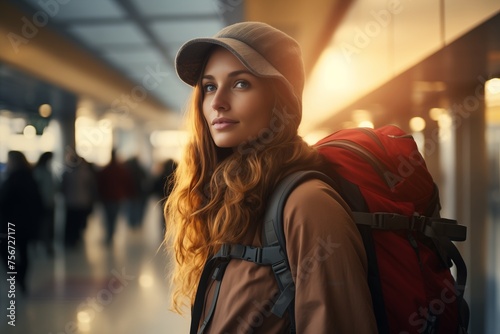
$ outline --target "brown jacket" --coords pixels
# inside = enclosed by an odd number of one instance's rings
[[[337,193],[320,180],[310,180],[297,187],[290,196],[286,204],[284,214],[284,227],[287,244],[287,252],[296,287],[295,309],[297,334],[339,333],[377,333],[376,325],[366,278],[367,263],[362,241],[345,203]],[[262,333],[288,333],[289,325],[288,314],[282,320],[270,312],[271,302],[279,290],[270,267],[260,266],[243,260],[231,260],[224,275],[216,308],[211,322],[205,333],[219,334]],[[255,227],[244,242],[256,246],[260,246],[260,236]],[[206,305],[211,305],[214,284],[207,292]]]

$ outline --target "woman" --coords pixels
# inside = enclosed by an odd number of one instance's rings
[[[321,168],[322,161],[317,152],[306,144],[296,133],[301,119],[301,99],[304,77],[300,48],[295,40],[271,26],[256,22],[243,22],[224,28],[213,38],[200,38],[189,41],[180,49],[176,59],[177,73],[183,81],[194,87],[192,102],[188,115],[191,137],[175,174],[174,188],[166,204],[165,213],[168,224],[166,242],[173,242],[175,257],[173,307],[179,312],[186,299],[192,306],[204,263],[225,244],[261,245],[262,216],[265,211],[268,197],[281,179],[294,171]],[[320,180],[309,180],[297,187],[290,196],[285,206],[284,223],[288,257],[295,281],[295,319],[297,333],[375,333],[376,328],[366,276],[366,259],[362,242],[345,203],[333,189]],[[240,260],[231,260],[224,273],[216,306],[212,313],[208,311],[214,292],[214,284],[209,284],[202,320],[208,321],[203,333],[288,333],[290,326],[289,315],[279,318],[269,311],[278,289],[271,268]]]

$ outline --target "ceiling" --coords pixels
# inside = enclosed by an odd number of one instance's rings
[[[0,77],[6,78],[0,85],[0,109],[21,110],[36,110],[40,100],[33,95],[46,97],[49,90],[64,89],[82,99],[95,101],[94,106],[101,115],[125,95],[139,94],[147,87],[147,96],[140,106],[141,110],[132,114],[142,121],[156,122],[156,127],[177,128],[191,89],[177,77],[174,67],[175,54],[185,41],[196,37],[211,36],[228,24],[246,20],[255,20],[267,22],[295,37],[303,47],[303,55],[306,71],[310,71],[322,50],[328,42],[335,27],[340,21],[351,0],[315,0],[311,2],[277,0],[270,2],[262,0],[95,0],[1,0],[0,5],[0,35],[5,36],[14,33],[19,39],[13,42],[12,38],[0,40],[0,49],[4,49],[0,56]],[[148,88],[144,81],[153,75],[155,84]],[[24,104],[2,105],[7,100],[24,101]],[[31,94],[19,87],[26,87],[28,81],[30,88]],[[31,36],[30,25],[36,30]]]
[[[6,101],[22,109],[36,109],[40,102],[55,90],[66,90],[80,98],[85,97],[98,101],[95,105],[104,112],[125,94],[141,98],[140,110],[132,116],[155,123],[156,128],[179,128],[181,115],[191,89],[177,78],[174,68],[174,60],[177,51],[186,40],[202,36],[211,36],[227,24],[245,20],[257,20],[269,23],[293,36],[302,45],[306,73],[310,80],[312,70],[323,50],[342,40],[342,30],[352,33],[372,20],[367,6],[372,2],[358,2],[350,0],[312,0],[310,2],[283,0],[29,0],[0,0],[0,37],[13,32],[26,37],[22,32],[28,23],[39,28],[28,42],[19,44],[20,52],[14,52],[8,42],[0,40],[0,98],[0,111]],[[405,33],[415,27],[422,28],[420,18],[413,13],[421,7],[412,8],[402,12],[395,21]],[[394,78],[394,71],[382,66],[386,59],[405,60],[403,56],[388,56],[382,51],[378,61],[367,49],[362,55],[367,59],[368,68],[373,72],[374,64],[390,77]],[[337,92],[316,100],[331,109],[336,105],[340,112],[354,109],[348,103],[340,110],[343,95]],[[384,51],[395,49],[395,38],[384,43],[386,35],[382,34],[371,43],[385,45]],[[453,12],[445,22],[465,22],[463,15],[471,11],[463,9],[459,14]],[[316,112],[308,114],[312,117],[334,114],[332,110],[310,108]],[[315,121],[332,126],[339,121],[332,116],[328,119]],[[402,43],[401,50],[422,50],[425,48]],[[359,71],[363,77],[356,78],[358,94],[361,90],[358,85],[366,81],[366,73]],[[155,77],[154,85],[148,88],[144,81],[151,76]],[[139,93],[147,87],[147,98],[143,101]],[[338,80],[343,87],[347,87],[345,80]],[[337,61],[339,67],[346,66],[343,61]],[[344,29],[336,29],[342,20]],[[335,78],[342,72],[337,68]],[[380,7],[385,1],[377,0]],[[438,14],[437,9],[428,12]],[[410,36],[417,36],[424,35],[417,33]],[[359,64],[354,68],[363,68]]]
[[[149,93],[157,99],[169,110],[181,110],[189,93],[189,88],[178,79],[173,69],[173,64],[177,50],[187,40],[202,35],[211,36],[227,23],[240,21],[242,9],[234,6],[231,11],[222,6],[220,1],[194,0],[86,0],[56,1],[23,0],[16,2],[24,12],[32,14],[33,23],[37,18],[41,24],[45,23],[78,44],[137,85],[143,85],[144,77],[155,73],[158,80]]]

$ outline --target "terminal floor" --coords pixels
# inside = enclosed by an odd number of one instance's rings
[[[103,242],[104,234],[101,211],[98,205],[91,215],[82,242],[73,249],[56,248],[55,256],[51,257],[40,247],[31,247],[29,254],[31,260],[28,283],[29,293],[25,295],[16,290],[15,297],[8,294],[9,288],[5,270],[2,265],[0,289],[1,301],[0,333],[41,334],[176,334],[189,333],[189,316],[181,316],[169,311],[168,261],[163,250],[160,246],[162,238],[160,210],[151,199],[141,228],[134,230],[128,227],[123,217],[120,217],[112,246],[108,246]],[[11,326],[7,315],[13,313],[7,309],[13,300],[15,304],[15,326]]]

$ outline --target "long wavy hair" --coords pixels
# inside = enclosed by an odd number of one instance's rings
[[[187,122],[190,137],[173,179],[173,189],[165,204],[164,211],[167,224],[165,238],[165,244],[175,257],[172,278],[173,289],[172,302],[172,310],[182,313],[183,306],[192,305],[204,263],[219,250],[223,243],[240,243],[247,232],[262,220],[268,197],[279,180],[288,174],[298,170],[316,168],[322,163],[317,152],[303,141],[297,132],[300,121],[300,114],[280,91],[278,82],[272,82],[276,94],[276,98],[269,127],[262,129],[255,138],[250,138],[235,149],[220,148],[215,145],[202,112],[202,92],[199,84],[194,88],[190,107],[187,113]]]

